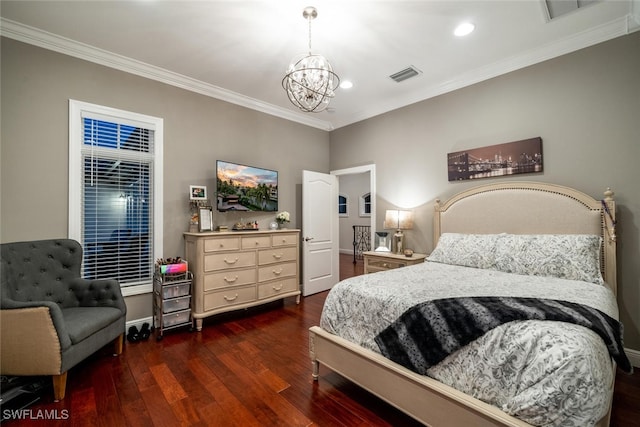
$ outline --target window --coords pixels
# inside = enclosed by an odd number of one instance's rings
[[[82,243],[83,249],[83,276],[96,279],[113,278],[119,280],[124,296],[152,291],[154,260],[162,257],[162,146],[163,124],[162,119],[70,100],[69,219],[69,236]]]
[[[359,216],[362,217],[370,217],[371,215],[371,193],[367,193],[359,197]]]
[[[340,194],[338,197],[338,212],[340,217],[348,217],[348,196]]]

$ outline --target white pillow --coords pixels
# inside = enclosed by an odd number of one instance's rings
[[[600,236],[579,234],[573,235],[520,235],[504,234],[499,241],[495,255],[495,268],[500,271],[525,275],[548,276],[589,282],[600,284],[604,283],[600,268],[600,254],[601,240]]]
[[[429,255],[428,260],[441,263],[455,265],[485,269],[495,269],[495,262],[496,244],[501,235],[491,234],[473,234],[443,233],[440,237],[437,245],[433,252]]]

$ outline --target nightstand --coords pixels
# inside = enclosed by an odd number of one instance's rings
[[[365,274],[398,268],[416,264],[423,263],[427,255],[425,254],[414,253],[412,257],[408,257],[403,254],[397,254],[389,252],[382,252],[369,251],[363,252],[364,260],[364,272]]]

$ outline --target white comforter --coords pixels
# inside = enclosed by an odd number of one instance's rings
[[[429,369],[428,375],[463,392],[491,404],[528,423],[539,426],[587,426],[595,424],[608,411],[613,378],[612,363],[605,344],[597,334],[583,327],[567,323],[547,321],[521,321],[508,323],[492,330],[471,344],[452,354],[439,364]],[[320,322],[321,327],[352,342],[379,353],[374,337],[408,309],[420,302],[443,298],[475,296],[505,296],[556,299],[587,305],[618,319],[618,310],[614,295],[608,288],[591,283],[553,278],[528,276],[427,262],[419,265],[351,278],[336,284],[327,297]]]

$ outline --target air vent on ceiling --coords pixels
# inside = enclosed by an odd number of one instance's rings
[[[412,66],[409,66],[409,67],[405,69],[395,73],[389,76],[390,78],[399,83],[410,78],[417,76],[422,72],[416,68]]]
[[[546,7],[548,17],[549,21],[579,9],[592,4],[599,2],[601,0],[574,0],[570,1],[564,0],[543,0]]]

